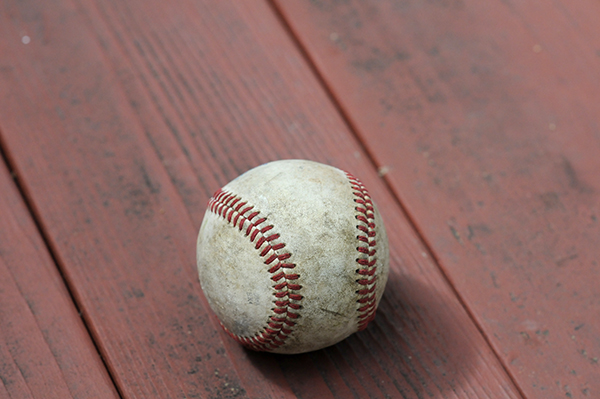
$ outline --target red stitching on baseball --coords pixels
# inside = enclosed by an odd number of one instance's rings
[[[374,206],[371,198],[368,192],[360,180],[348,173],[346,173],[355,197],[354,201],[358,204],[354,209],[359,213],[355,216],[359,223],[356,227],[359,232],[357,238],[359,245],[357,249],[359,256],[356,260],[357,264],[361,266],[356,271],[358,277],[356,282],[361,288],[355,292],[360,298],[356,301],[360,305],[357,309],[358,313],[358,329],[362,330],[366,328],[369,322],[373,320],[375,316],[376,306],[376,296],[375,294],[377,278],[376,273],[377,267],[376,248],[375,250],[376,242],[375,238],[376,234],[374,216]]]
[[[247,206],[247,201],[243,201],[232,193],[227,192],[221,189],[215,193],[209,202],[209,209],[241,232],[246,228],[245,234],[255,246],[266,265],[275,264],[268,269],[272,280],[278,283],[273,286],[274,290],[273,312],[262,331],[251,337],[245,337],[234,334],[221,324],[224,329],[230,336],[243,345],[258,351],[271,351],[283,345],[287,337],[291,334],[297,322],[293,321],[301,316],[291,311],[300,309],[303,296],[297,293],[302,288],[300,284],[291,283],[299,278],[299,274],[287,273],[287,270],[295,268],[295,264],[282,262],[291,257],[291,253],[282,251],[285,247],[286,243],[272,243],[281,236],[275,233],[268,236],[264,234],[273,230],[273,225],[262,225],[268,220],[262,216],[253,221],[261,212],[255,210],[247,216],[244,215],[252,210],[254,206]]]

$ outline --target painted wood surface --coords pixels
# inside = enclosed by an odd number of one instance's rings
[[[122,397],[520,397],[593,397],[598,394],[598,248],[598,88],[598,4],[590,1],[550,5],[501,2],[277,2],[197,2],[56,0],[51,2],[5,1],[0,10],[0,138],[9,163],[15,169],[27,200],[88,328],[84,328],[15,188],[0,210],[18,209],[26,229],[0,243],[5,270],[2,294],[13,310],[3,313],[3,359],[15,360],[0,373],[19,376],[0,393],[14,397],[96,397],[94,389],[116,395],[90,342],[93,338]],[[367,330],[331,348],[305,355],[275,356],[244,351],[220,330],[199,288],[194,267],[195,236],[210,194],[243,171],[266,161],[285,158],[313,159],[349,170],[366,182],[382,211],[388,227],[392,251],[391,278],[376,321]],[[43,272],[7,259],[17,242],[23,260],[42,258]],[[19,364],[36,366],[39,373],[14,375]],[[30,331],[25,341],[15,341],[20,331]],[[31,297],[41,309],[33,314]],[[67,333],[60,319],[73,326]]]
[[[348,1],[276,2],[287,23],[376,164],[389,171],[385,178],[475,320],[526,397],[600,397],[600,287],[600,235],[598,217],[600,198],[600,132],[598,122],[600,111],[600,2],[530,2],[461,0],[445,1],[389,1],[373,2]]]
[[[28,0],[3,2],[0,27],[0,125],[4,150],[19,176],[28,199],[94,339],[123,398],[178,397],[520,397],[518,391],[399,206],[364,150],[365,144],[357,140],[273,9],[265,2],[52,1],[46,2]],[[366,330],[329,349],[298,356],[276,356],[245,351],[221,331],[207,306],[198,284],[194,264],[195,236],[210,194],[238,174],[261,163],[280,158],[309,158],[347,169],[367,183],[386,220],[392,247],[391,278],[376,321]]]
[[[64,282],[39,233],[33,220],[4,163],[0,164],[0,398],[117,398],[118,395],[93,342],[72,301]]]

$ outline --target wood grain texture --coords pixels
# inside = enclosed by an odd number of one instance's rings
[[[600,345],[599,235],[600,141],[598,118],[600,111],[600,30],[595,17],[600,13],[600,3],[591,1],[572,2],[452,1],[408,1],[367,2],[351,1],[277,2],[283,15],[377,164],[390,169],[386,178],[464,302],[526,397],[599,397]]]
[[[94,337],[124,397],[314,397],[495,398],[520,396],[499,361],[475,326],[367,156],[269,5],[263,2],[197,2],[56,0],[51,3],[30,0],[4,3],[0,31],[0,50],[9,56],[0,63],[0,120],[4,143]],[[220,330],[201,293],[194,266],[195,238],[209,195],[236,175],[263,162],[285,158],[308,158],[349,170],[367,184],[385,218],[391,245],[391,276],[375,322],[364,331],[328,349],[302,355],[280,356],[246,351]],[[32,39],[28,45],[20,42],[24,33]]]
[[[118,394],[78,313],[59,273],[29,213],[18,192],[4,163],[0,162],[0,242],[0,398],[117,398]]]

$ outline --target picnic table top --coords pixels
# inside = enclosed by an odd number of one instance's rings
[[[350,398],[600,398],[600,172],[600,3],[594,0],[541,2],[455,0],[307,1],[6,0],[0,8],[0,398]],[[246,170],[274,159],[311,159],[349,171],[365,182],[383,215],[390,242],[390,277],[376,317],[368,328],[331,347],[297,356],[246,351],[220,328],[199,286],[195,263],[195,240],[209,198],[217,189]]]

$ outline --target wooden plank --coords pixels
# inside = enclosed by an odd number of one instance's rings
[[[86,27],[85,19],[70,2],[5,2],[2,28],[3,78],[1,119],[8,150],[24,180],[24,186],[41,221],[91,331],[96,339],[114,379],[126,397],[177,397],[189,394],[217,396],[244,393],[232,364],[227,357],[214,322],[203,309],[192,265],[195,230],[166,174],[149,146],[140,146],[143,134],[136,120],[121,111],[130,107],[120,90],[115,71],[105,61],[100,45]],[[31,37],[31,43],[25,44],[20,40],[23,33]]]
[[[276,2],[281,12],[377,164],[390,170],[386,178],[466,305],[526,397],[596,397],[600,395],[599,367],[600,293],[598,289],[600,246],[598,211],[600,180],[600,138],[597,118],[600,113],[599,69],[600,25],[596,24],[600,9],[598,2],[481,2],[466,0],[462,1],[302,2]]]
[[[520,397],[508,376],[469,317],[367,157],[267,3],[241,2],[77,1],[57,0],[52,3],[31,1],[5,2],[0,38],[2,84],[0,88],[0,118],[3,139],[90,328],[124,397],[405,397]],[[391,277],[378,317],[368,329],[329,349],[296,356],[276,356],[245,351],[222,332],[209,312],[196,278],[194,255],[195,236],[210,194],[242,171],[269,160],[292,157],[313,159],[350,170],[367,183],[387,221],[392,251]],[[25,46],[19,39],[24,33],[31,39]]]
[[[75,307],[60,275],[28,211],[13,182],[4,162],[0,163],[0,280],[0,398],[117,398],[118,394],[88,333]]]

